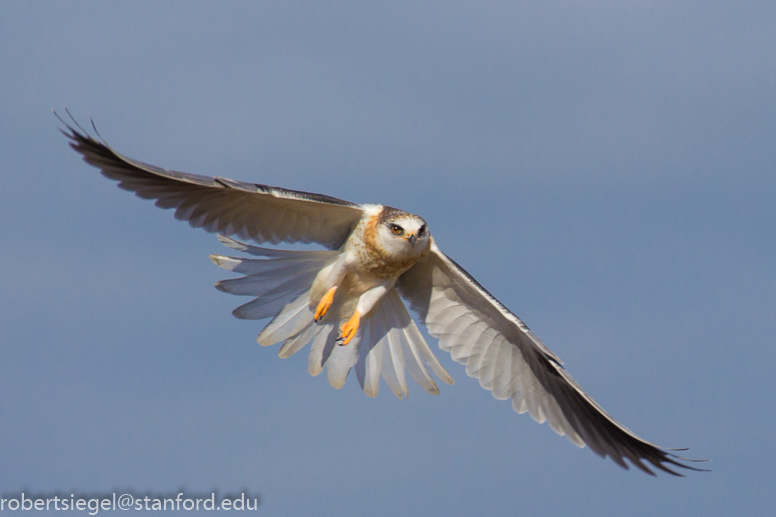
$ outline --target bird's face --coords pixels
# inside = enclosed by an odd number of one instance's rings
[[[378,230],[380,243],[387,252],[398,258],[419,256],[427,250],[430,243],[430,235],[426,222],[418,216],[410,214],[403,214],[399,216],[383,221]]]

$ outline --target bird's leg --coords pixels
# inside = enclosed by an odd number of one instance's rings
[[[329,289],[324,295],[318,304],[315,312],[314,319],[316,322],[323,318],[333,303],[334,295],[337,289],[337,285]]]
[[[338,287],[343,281],[354,258],[348,252],[344,252],[338,258],[328,271],[322,270],[319,274],[326,274],[323,288],[325,289],[325,293],[317,304],[314,315],[314,321],[319,322],[327,313],[333,304],[334,296]]]
[[[356,334],[360,326],[362,315],[367,314],[374,309],[383,297],[393,286],[395,279],[391,279],[368,290],[362,294],[359,298],[356,309],[351,318],[340,327],[339,335],[336,343],[341,346],[347,345]]]

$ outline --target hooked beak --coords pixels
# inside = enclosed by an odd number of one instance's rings
[[[411,233],[406,237],[406,239],[411,245],[413,248],[418,236],[414,235],[416,234]]]

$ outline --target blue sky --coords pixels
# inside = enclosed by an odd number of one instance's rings
[[[776,506],[774,340],[776,336],[776,5],[772,2],[546,2],[241,3],[153,2],[1,3],[0,10],[0,154],[2,158],[0,288],[0,492],[97,492],[128,488],[154,492],[247,489],[262,496],[262,515],[687,515],[765,515]],[[693,473],[685,479],[623,471],[496,400],[441,351],[438,357],[457,382],[435,398],[413,384],[408,401],[397,401],[384,384],[377,399],[365,398],[353,377],[340,392],[308,374],[305,352],[284,361],[254,342],[262,324],[234,319],[229,312],[242,300],[213,290],[212,283],[227,276],[207,259],[224,250],[214,236],[190,228],[165,212],[116,188],[69,149],[50,110],[66,105],[82,123],[93,117],[105,139],[124,154],[162,167],[324,193],[358,202],[386,203],[424,216],[440,246],[518,315],[564,360],[568,370],[609,413],[645,439],[668,446],[691,447],[690,457],[711,458],[712,473]]]

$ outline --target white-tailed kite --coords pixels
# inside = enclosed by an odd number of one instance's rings
[[[352,368],[364,392],[371,397],[377,396],[380,375],[399,399],[409,394],[404,370],[430,394],[440,393],[430,371],[447,384],[454,382],[433,354],[401,299],[405,300],[444,350],[498,400],[511,399],[514,410],[531,416],[580,447],[589,446],[598,456],[609,457],[627,470],[626,458],[643,471],[654,475],[649,466],[680,476],[675,467],[702,471],[665,448],[646,442],[609,416],[567,373],[560,360],[522,322],[463,269],[439,249],[422,217],[382,205],[356,204],[328,196],[161,169],[121,155],[80,128],[63,122],[71,147],[121,187],[164,208],[175,209],[175,217],[210,232],[217,232],[225,245],[258,258],[245,258],[211,255],[214,264],[245,276],[218,282],[215,287],[228,293],[255,297],[232,312],[242,319],[272,319],[257,337],[261,345],[281,344],[279,357],[289,357],[310,343],[309,372],[316,376],[326,367],[330,385],[340,389]],[[322,244],[328,251],[289,251],[256,247],[231,239],[229,235],[261,243],[301,242]]]

